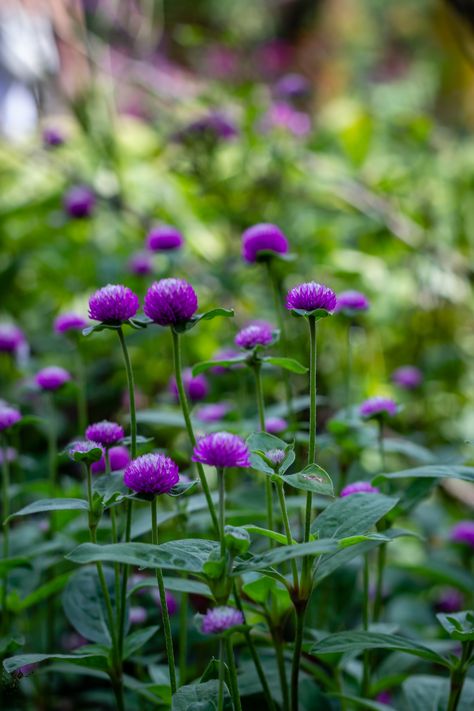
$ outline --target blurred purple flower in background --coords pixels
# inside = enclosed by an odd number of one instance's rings
[[[274,87],[275,93],[279,98],[287,100],[299,99],[307,97],[310,94],[311,86],[308,80],[302,74],[296,73],[288,73],[281,77],[276,83]]]
[[[192,370],[188,368],[183,371],[182,376],[184,388],[187,395],[192,402],[197,402],[202,400],[208,395],[209,387],[206,377],[202,374],[195,376],[192,375]],[[170,380],[169,388],[175,399],[179,402],[179,394],[175,377],[173,376]]]
[[[21,414],[19,410],[15,408],[3,404],[0,408],[0,433],[8,429],[14,425],[21,420]]]
[[[218,468],[233,467],[250,467],[248,446],[239,436],[226,432],[219,432],[207,435],[197,441],[191,461],[197,462]]]
[[[337,301],[335,311],[336,313],[341,312],[347,315],[352,316],[359,312],[368,310],[369,306],[369,302],[366,296],[361,292],[353,290],[348,290],[337,295]]]
[[[353,494],[360,493],[368,493],[372,494],[377,493],[381,493],[377,487],[373,487],[369,482],[365,481],[359,481],[350,484],[346,486],[342,489],[340,493],[340,497],[345,497]]]
[[[75,331],[80,331],[87,327],[88,323],[85,318],[73,312],[66,312],[57,316],[54,323],[54,329],[56,333],[65,333],[72,330]]]
[[[149,255],[145,252],[138,252],[131,256],[128,263],[129,271],[133,274],[140,276],[146,276],[153,272],[153,264],[151,259]]]
[[[266,420],[266,432],[270,434],[278,434],[282,432],[287,429],[288,425],[287,421],[280,417],[267,417]]]
[[[184,242],[184,238],[181,232],[176,228],[170,225],[161,225],[151,229],[147,236],[146,241],[147,248],[151,251],[155,252],[164,251],[173,251],[181,248]]]
[[[219,421],[231,410],[231,404],[224,402],[219,403],[214,403],[201,406],[195,412],[195,418],[201,422],[210,423]]]
[[[283,129],[288,131],[296,137],[306,137],[311,131],[311,119],[308,113],[297,110],[289,104],[281,101],[273,103],[262,119],[261,127],[264,132],[273,129]]]
[[[248,350],[253,349],[256,345],[267,346],[273,341],[273,327],[270,323],[263,321],[255,322],[245,327],[238,332],[235,338],[235,344],[240,348]]]
[[[359,408],[359,413],[361,417],[369,419],[369,418],[385,416],[395,416],[398,410],[398,406],[394,400],[390,398],[381,396],[375,396],[364,401]]]
[[[453,542],[465,544],[474,549],[474,521],[469,521],[461,521],[454,526],[451,531],[450,537]]]
[[[222,606],[208,610],[202,620],[202,632],[205,634],[217,634],[244,623],[244,619],[242,614],[238,609],[228,606]]]
[[[118,446],[112,447],[108,451],[110,471],[117,471],[124,470],[131,460],[130,454],[128,450],[125,446]],[[95,474],[105,473],[106,467],[104,455],[100,460],[92,465],[92,472]]]
[[[392,381],[404,390],[411,390],[417,388],[423,382],[423,375],[421,370],[415,366],[410,365],[398,367],[392,374]]]
[[[59,389],[72,379],[70,373],[62,367],[56,366],[48,366],[38,372],[35,377],[35,381],[38,387],[45,391],[55,391]]]
[[[43,130],[42,138],[44,146],[48,148],[56,148],[64,144],[65,140],[63,133],[59,129],[52,127],[48,127]]]
[[[242,256],[245,261],[252,263],[257,261],[261,252],[272,252],[280,254],[286,254],[289,249],[288,241],[280,228],[273,224],[269,223],[258,223],[245,230],[242,235]]]
[[[91,216],[94,210],[96,203],[96,198],[92,189],[85,185],[77,185],[68,190],[64,197],[64,208],[68,215],[73,218],[78,219],[86,218]]]

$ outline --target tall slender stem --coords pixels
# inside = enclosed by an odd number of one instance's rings
[[[272,259],[271,258],[266,261],[266,265],[273,295],[275,312],[278,326],[280,333],[280,340],[283,356],[288,356],[289,349],[284,318],[283,301],[281,287],[281,283],[277,276],[274,268]],[[285,390],[285,396],[288,414],[293,421],[294,417],[290,375],[288,371],[283,370],[283,375]]]
[[[447,711],[456,711],[461,697],[464,685],[465,679],[469,666],[474,647],[474,642],[470,641],[462,643],[462,653],[458,665],[451,671],[450,686],[450,690],[448,702]]]
[[[9,558],[9,524],[8,520],[9,512],[9,497],[10,471],[8,457],[8,448],[6,438],[2,436],[2,509],[3,531],[3,559]],[[8,582],[8,572],[5,570],[2,576],[2,590],[1,599],[2,623],[1,627],[5,633],[8,628],[8,615],[7,604]]]
[[[370,606],[369,591],[369,558],[368,554],[364,554],[363,571],[363,627],[366,632],[369,628],[369,610]],[[369,692],[370,684],[370,653],[365,649],[363,656],[363,663],[362,696],[367,697]]]
[[[385,543],[382,543],[379,547],[377,553],[377,564],[376,585],[374,602],[373,617],[374,622],[378,622],[381,614],[383,602],[383,588],[387,549]],[[386,468],[385,465],[384,436],[384,426],[383,421],[380,417],[378,424],[379,428],[378,440],[380,457],[381,472],[385,472]]]
[[[284,527],[287,539],[288,545],[293,545],[293,540],[284,493],[284,485],[282,480],[279,480],[276,485]],[[295,559],[291,559],[291,563],[293,579],[293,584],[296,591],[299,587],[297,565]]]
[[[176,676],[174,653],[171,628],[163,577],[161,569],[157,567],[156,575],[159,591],[163,625],[170,680],[172,695],[176,692],[177,687]],[[157,506],[156,497],[154,497],[151,502],[152,532],[152,541],[153,545],[158,545],[157,512]]]
[[[349,323],[347,330],[347,357],[346,380],[346,408],[347,416],[350,420],[351,416],[352,396],[352,365],[353,361],[352,352],[352,338],[353,328],[352,323]]]
[[[265,432],[266,427],[265,420],[265,411],[261,373],[261,363],[255,362],[252,367],[255,376],[256,394],[258,413],[260,431]],[[273,494],[270,477],[265,476],[265,490],[267,514],[267,526],[269,530],[274,530],[273,507]]]
[[[218,691],[218,711],[223,711],[224,705],[224,680],[225,676],[224,645],[224,640],[221,638],[219,641],[219,668]]]
[[[196,445],[196,439],[193,428],[190,415],[189,407],[182,379],[182,371],[181,352],[179,336],[173,329],[172,331],[173,353],[175,378],[178,391],[179,399],[188,436],[192,447]],[[202,464],[196,462],[196,465],[200,481],[207,503],[216,534],[219,535],[219,525],[216,512],[205,473]]]
[[[237,674],[233,646],[231,637],[230,636],[226,638],[226,645],[227,659],[230,676],[230,682],[235,711],[242,711],[240,696],[238,685]]]
[[[217,468],[218,485],[219,495],[219,520],[220,542],[220,551],[222,558],[225,554],[225,487],[224,468]]]
[[[53,397],[52,393],[46,393],[47,400],[48,420],[47,425],[48,453],[49,475],[49,483],[50,497],[55,498],[55,492],[57,476],[57,435],[55,411],[53,401]],[[52,515],[51,522],[53,523],[54,518]]]
[[[77,406],[78,428],[81,433],[84,433],[87,423],[87,397],[86,382],[84,362],[80,348],[78,343],[75,350],[75,357],[76,365],[75,369],[76,373],[77,389]]]
[[[316,320],[314,316],[308,316],[308,321],[310,340],[310,426],[309,435],[308,464],[315,463],[316,427],[316,355]],[[308,491],[306,499],[306,513],[305,518],[304,541],[309,541],[311,521],[312,499],[312,493]]]
[[[300,662],[303,640],[304,623],[306,606],[296,609],[296,631],[295,636],[291,675],[291,711],[298,711],[299,707],[299,674]]]
[[[187,673],[187,654],[188,632],[188,593],[183,592],[180,599],[179,620],[179,680],[181,686],[185,684]]]
[[[283,703],[283,710],[286,711],[289,709],[289,692],[285,664],[282,641],[279,635],[278,631],[272,630],[272,635],[276,656]]]

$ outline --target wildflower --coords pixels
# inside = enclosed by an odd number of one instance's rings
[[[93,461],[98,461],[104,454],[103,446],[99,443],[91,440],[74,441],[68,448],[68,456],[74,461],[76,461],[75,454],[86,455],[91,455]],[[96,452],[95,450],[100,450]]]
[[[220,432],[209,434],[198,440],[194,449],[192,460],[198,462],[221,469],[227,467],[249,467],[250,465],[248,448],[244,441],[236,435],[226,432]]]
[[[60,315],[55,319],[54,326],[55,333],[64,333],[72,330],[75,331],[80,331],[88,325],[86,320],[81,316],[73,312],[66,312]]]
[[[55,148],[60,146],[64,144],[65,140],[63,134],[57,129],[53,127],[48,127],[43,130],[42,138],[44,146],[48,148]]]
[[[38,372],[35,377],[35,381],[38,387],[45,391],[56,391],[62,387],[71,380],[71,376],[69,372],[63,368],[58,366],[48,366]]]
[[[288,73],[279,79],[275,86],[275,91],[276,95],[283,99],[298,99],[306,97],[310,92],[310,85],[307,79],[303,75],[296,73]]]
[[[287,254],[289,247],[287,239],[278,226],[268,223],[259,223],[245,230],[242,236],[242,256],[245,261],[252,263],[257,262],[260,256],[265,256],[260,253],[272,252],[276,254]]]
[[[0,352],[12,353],[18,350],[26,341],[25,337],[21,329],[15,325],[10,323],[0,323]]]
[[[452,541],[459,543],[465,544],[474,549],[474,521],[461,521],[455,525],[451,531],[450,537]]]
[[[331,313],[335,310],[337,301],[335,292],[325,285],[313,282],[299,284],[290,290],[287,295],[286,304],[287,310],[295,309],[310,312],[321,309]]]
[[[278,417],[267,417],[266,420],[266,432],[273,434],[278,434],[287,429],[288,425],[287,421],[285,419]]]
[[[105,420],[89,425],[86,430],[86,438],[100,443],[103,447],[107,448],[124,438],[124,429],[117,423]]]
[[[155,227],[148,233],[146,242],[149,250],[155,252],[176,250],[182,247],[184,240],[182,233],[175,227],[168,225],[160,225],[162,226]]]
[[[194,314],[198,307],[198,303],[197,296],[192,286],[186,281],[182,279],[168,278],[153,283],[146,293],[144,303],[144,310],[146,315],[156,323],[162,326],[171,326],[190,319]]]
[[[285,451],[281,449],[273,449],[266,452],[266,456],[273,464],[277,466],[282,463],[285,458]]]
[[[184,388],[189,398],[192,402],[197,402],[204,399],[208,392],[209,388],[207,380],[203,374],[193,376],[191,369],[185,369],[182,374]],[[170,390],[177,401],[179,398],[179,394],[175,377],[170,378]]]
[[[64,208],[70,217],[78,219],[90,217],[94,209],[96,203],[96,199],[93,191],[88,186],[82,185],[78,185],[72,187],[66,194],[64,198]]]
[[[345,497],[353,494],[360,493],[368,493],[370,494],[379,493],[379,489],[372,486],[369,482],[363,481],[359,481],[348,485],[341,490],[340,495],[341,497]]]
[[[21,415],[20,411],[13,407],[6,405],[2,405],[0,408],[0,433],[8,429],[14,425],[21,420]]]
[[[392,381],[403,389],[408,390],[415,389],[422,383],[423,375],[418,367],[410,365],[397,368],[392,374]]]
[[[195,413],[195,418],[202,422],[209,423],[221,420],[230,410],[230,404],[223,402],[221,403],[214,403],[201,406]]]
[[[240,330],[235,337],[235,344],[241,348],[249,350],[258,345],[265,346],[269,345],[273,339],[273,327],[269,323],[261,321],[263,322],[256,322]]]
[[[270,129],[283,129],[298,137],[303,137],[308,135],[311,130],[311,120],[309,115],[305,112],[297,110],[287,102],[279,101],[273,104],[263,118],[261,125],[263,131],[267,131]]]
[[[89,317],[100,322],[114,324],[124,322],[136,315],[139,308],[139,300],[135,293],[129,288],[125,286],[108,284],[97,291],[89,298]]]
[[[148,254],[144,252],[136,252],[130,259],[128,264],[130,272],[138,276],[144,276],[148,275],[152,272],[153,268],[151,260]]]
[[[368,399],[361,404],[359,410],[361,417],[369,419],[374,417],[393,416],[397,414],[397,404],[391,398],[379,396]]]
[[[124,470],[131,460],[129,452],[127,448],[123,446],[110,447],[108,454],[110,470],[111,472]],[[97,474],[104,473],[106,469],[105,456],[103,456],[100,460],[92,465],[92,473]]]
[[[341,312],[346,315],[353,316],[359,312],[366,311],[369,307],[369,302],[366,296],[361,292],[350,290],[341,293],[337,295],[337,300],[335,312]]]
[[[222,606],[207,610],[202,622],[202,632],[205,634],[217,634],[244,623],[244,619],[242,613],[235,608],[228,606]]]
[[[169,615],[171,616],[175,614],[178,608],[178,604],[176,599],[170,591],[165,591],[166,607],[167,605]],[[161,601],[158,590],[154,589],[152,592],[152,596],[156,601],[156,602],[161,609]]]
[[[161,494],[168,493],[179,480],[179,473],[177,464],[170,458],[162,454],[156,453],[143,455],[132,461],[125,470],[124,477],[124,482],[126,486],[136,492],[148,494]]]

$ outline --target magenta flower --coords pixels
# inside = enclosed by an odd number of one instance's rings
[[[363,481],[359,481],[348,485],[342,489],[340,493],[340,497],[345,497],[353,494],[360,493],[366,493],[370,494],[379,493],[379,489],[372,486],[369,482]]]
[[[68,455],[74,462],[75,460],[74,454],[88,454],[98,449],[102,453],[101,456],[105,455],[104,454],[104,450],[101,444],[97,442],[90,440],[84,440],[71,443],[68,448]],[[99,455],[97,455],[97,459],[95,461],[99,460]]]
[[[173,251],[182,247],[184,240],[182,233],[175,227],[168,225],[162,225],[151,229],[147,236],[146,243],[149,250],[154,252],[167,251]]]
[[[64,198],[64,207],[69,216],[76,219],[80,219],[90,217],[94,209],[96,203],[96,199],[93,191],[87,186],[83,185],[79,185],[71,188],[66,194]]]
[[[55,391],[59,389],[72,379],[70,373],[62,367],[56,366],[50,366],[44,368],[37,373],[35,377],[35,381],[38,387],[45,391]]]
[[[162,326],[171,326],[189,320],[195,313],[198,307],[198,303],[197,296],[192,286],[185,279],[168,278],[153,283],[146,293],[144,303],[144,310],[146,315],[156,323]]]
[[[306,137],[311,131],[311,119],[308,113],[297,110],[288,103],[281,101],[274,103],[263,118],[261,125],[262,131],[267,131],[271,129],[283,129],[297,137]]]
[[[454,526],[451,531],[450,537],[452,541],[459,543],[465,544],[474,549],[474,521],[461,521]]]
[[[267,417],[266,420],[266,432],[270,434],[278,434],[282,432],[287,429],[288,425],[287,421],[285,419],[278,417]]]
[[[266,457],[276,466],[282,463],[286,455],[284,449],[272,449],[265,453]]]
[[[236,435],[226,432],[219,432],[207,435],[198,440],[194,449],[192,461],[213,466],[220,469],[226,467],[249,467],[250,465],[248,448],[244,441]]]
[[[178,608],[178,604],[176,599],[172,593],[168,591],[165,591],[165,596],[167,609],[170,616],[172,616],[177,612]],[[155,600],[157,604],[161,610],[161,599],[159,595],[159,591],[155,588],[152,593]]]
[[[278,80],[275,86],[275,91],[276,95],[283,99],[296,99],[305,98],[310,92],[310,83],[303,75],[296,73],[288,73]]]
[[[289,249],[289,244],[284,234],[276,225],[268,223],[259,223],[245,230],[242,236],[242,256],[245,261],[252,263],[258,261],[259,255],[263,252],[272,252],[278,254],[286,254]],[[260,255],[264,257],[269,255]]]
[[[393,416],[397,414],[398,407],[393,399],[381,396],[375,396],[377,397],[369,398],[360,405],[359,410],[361,417],[369,419],[374,417]]]
[[[68,312],[61,314],[55,319],[54,326],[55,332],[61,334],[70,331],[82,331],[88,324],[86,320],[81,316],[73,312]]]
[[[447,588],[442,591],[437,600],[435,605],[437,612],[448,613],[453,613],[462,610],[464,605],[464,596],[455,588]]]
[[[406,390],[416,389],[423,381],[423,375],[420,369],[415,366],[408,365],[397,368],[392,374],[392,381],[400,387]]]
[[[19,349],[26,341],[25,337],[21,329],[15,325],[10,323],[0,323],[0,352],[12,353]]]
[[[262,321],[260,322],[256,322],[240,330],[237,334],[234,341],[236,345],[243,349],[250,350],[258,345],[265,346],[269,345],[273,339],[273,326],[266,322]]]
[[[125,437],[123,427],[117,423],[105,420],[89,425],[86,430],[86,438],[100,443],[103,447],[108,448]]]
[[[110,447],[108,454],[110,468],[111,472],[116,471],[124,470],[131,460],[128,449],[124,446]],[[105,456],[103,456],[99,461],[93,464],[91,469],[94,474],[99,474],[104,473],[106,469]]]
[[[91,319],[105,323],[114,324],[122,323],[135,316],[140,306],[138,297],[131,289],[123,285],[115,285],[109,284],[97,291],[89,298],[89,316]]]
[[[152,273],[153,269],[152,261],[147,253],[143,252],[138,252],[130,258],[128,265],[129,271],[133,274],[140,276],[146,276]]]
[[[368,310],[369,306],[369,302],[367,298],[363,293],[352,290],[339,293],[337,296],[337,300],[335,312],[341,312],[349,316],[354,316],[356,313]]]
[[[182,374],[183,383],[186,394],[192,402],[197,402],[202,400],[207,396],[209,388],[208,383],[204,375],[193,376],[191,369],[185,369]],[[170,391],[178,402],[179,399],[179,393],[174,375],[170,380]]]
[[[44,145],[49,148],[54,148],[63,145],[64,141],[64,135],[57,129],[53,127],[48,127],[43,130],[43,134],[42,136]]]
[[[6,405],[2,405],[0,408],[0,433],[8,429],[14,425],[21,420],[21,415],[20,411],[13,407]]]
[[[162,454],[156,453],[152,453],[143,455],[132,461],[125,470],[124,475],[124,482],[126,486],[136,492],[155,495],[167,493],[179,482],[179,472],[177,464],[170,458]]]
[[[221,402],[223,403],[216,403],[200,406],[195,412],[196,419],[202,422],[209,423],[217,422],[224,418],[231,408],[229,403]]]
[[[230,140],[239,134],[236,125],[226,116],[220,112],[214,111],[192,122],[175,134],[177,140],[186,141],[197,139],[214,142],[221,140]]]
[[[202,620],[202,627],[201,629],[204,634],[218,634],[244,623],[244,618],[242,614],[238,609],[228,606],[222,606],[208,610]]]
[[[336,296],[333,290],[326,286],[315,282],[310,282],[306,283],[302,283],[296,286],[287,293],[286,306],[289,310],[295,309],[303,311],[311,312],[315,310],[324,310],[331,313],[335,310],[337,301]]]

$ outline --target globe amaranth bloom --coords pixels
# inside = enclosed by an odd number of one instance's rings
[[[226,432],[217,432],[205,436],[198,440],[194,449],[192,461],[204,464],[218,468],[231,467],[250,467],[248,446],[239,436]]]
[[[412,365],[408,365],[397,368],[392,374],[392,381],[403,389],[408,390],[417,388],[423,382],[423,375],[420,369]]]
[[[170,225],[161,225],[151,229],[147,236],[146,243],[149,250],[155,252],[176,250],[182,247],[184,240],[182,233],[176,228]]]
[[[78,219],[90,217],[94,209],[96,202],[96,198],[94,193],[88,186],[82,185],[78,185],[71,188],[66,194],[64,198],[64,208],[70,217]]]
[[[197,119],[192,122],[175,134],[177,140],[186,141],[198,139],[216,142],[219,140],[230,140],[239,134],[234,122],[222,113],[217,111],[212,111],[207,115]]]
[[[458,543],[462,543],[467,545],[474,549],[474,521],[461,521],[454,526],[451,531],[450,536],[451,540]]]
[[[76,441],[70,444],[67,450],[69,456],[74,462],[74,454],[78,453],[81,454],[88,454],[94,450],[99,449],[102,457],[104,454],[104,450],[101,444],[97,442],[90,440],[83,440],[79,441]]]
[[[130,258],[128,265],[129,271],[133,274],[139,276],[146,276],[152,273],[153,269],[153,265],[150,257],[147,253],[143,252],[138,252]]]
[[[108,450],[109,466],[111,472],[124,470],[131,460],[131,458],[128,449],[124,446],[115,446],[117,447],[112,447]],[[91,469],[94,474],[100,474],[106,471],[105,455],[98,462],[93,463]]]
[[[203,617],[201,630],[205,634],[218,634],[237,626],[242,625],[244,622],[243,614],[237,609],[229,606],[222,606],[210,609],[209,609]]]
[[[25,337],[21,329],[15,325],[10,323],[0,323],[0,352],[5,352],[12,353],[19,349],[26,341]]]
[[[288,73],[280,78],[275,85],[275,91],[276,95],[283,99],[299,99],[304,98],[310,94],[310,83],[303,75],[296,73]]]
[[[297,285],[288,292],[286,300],[286,306],[288,310],[297,309],[311,312],[315,310],[325,310],[331,313],[335,310],[337,302],[336,295],[333,290],[326,286],[315,282],[308,282]]]
[[[38,387],[46,391],[56,391],[62,387],[71,380],[71,374],[63,368],[58,366],[48,366],[38,372],[35,377],[35,381]]]
[[[21,420],[21,415],[20,411],[13,407],[6,405],[2,405],[0,408],[0,433],[8,429],[14,425]]]
[[[139,308],[139,300],[136,294],[129,288],[123,285],[115,285],[109,284],[94,293],[89,300],[89,317],[94,320],[106,323],[115,324],[124,322],[135,316]]]
[[[377,487],[373,487],[369,482],[365,481],[359,481],[348,485],[341,490],[340,495],[341,497],[345,497],[353,494],[360,493],[366,493],[370,494],[379,493],[379,489]]]
[[[285,419],[278,417],[268,417],[265,421],[265,429],[267,433],[272,434],[278,434],[282,432],[287,429],[288,425],[287,421]]]
[[[44,146],[48,148],[55,148],[63,145],[65,141],[64,136],[59,129],[52,127],[48,127],[43,130],[42,138]]]
[[[346,315],[353,316],[357,313],[368,310],[369,306],[369,302],[366,296],[361,292],[353,290],[345,291],[337,295],[337,300],[335,312],[341,312]]]
[[[153,283],[146,293],[144,303],[144,311],[146,315],[156,323],[162,326],[171,326],[188,320],[196,313],[198,306],[197,296],[192,286],[185,279],[167,278]]]
[[[182,374],[183,384],[186,394],[192,402],[197,402],[202,400],[207,396],[209,388],[207,380],[204,375],[200,374],[193,377],[191,369],[185,369]],[[170,380],[170,390],[175,399],[179,402],[179,393],[175,377],[173,376]]]
[[[377,396],[368,399],[360,405],[359,410],[361,417],[366,418],[389,416],[393,416],[397,414],[398,407],[394,400],[390,398],[381,396]]]
[[[271,450],[270,450],[265,453],[266,457],[273,463],[271,464],[277,465],[281,464],[285,458],[286,455],[284,450],[276,448]]]
[[[195,412],[196,419],[202,422],[209,423],[216,422],[224,418],[231,408],[230,404],[225,402],[215,403],[200,406]]]
[[[138,493],[151,494],[162,494],[167,493],[179,482],[179,473],[178,466],[171,458],[159,453],[152,453],[143,455],[132,461],[126,468],[124,474],[124,482],[127,487]]]
[[[115,444],[120,440],[124,438],[124,431],[121,425],[115,422],[104,420],[88,426],[85,433],[88,440],[92,440],[100,443],[103,447],[107,448]]]
[[[55,319],[54,326],[55,332],[61,334],[70,331],[82,331],[89,323],[81,316],[73,312],[67,312],[62,314],[61,314]]]
[[[270,223],[259,223],[245,230],[242,236],[242,256],[245,261],[252,263],[257,262],[261,252],[268,251],[278,254],[286,254],[290,248],[287,239],[279,227]]]
[[[273,326],[267,322],[261,321],[249,325],[239,331],[235,338],[235,344],[241,348],[249,350],[258,345],[265,346],[269,345],[273,339]]]
[[[435,603],[436,612],[449,613],[453,613],[462,610],[464,606],[464,596],[455,588],[445,588],[440,594]]]

